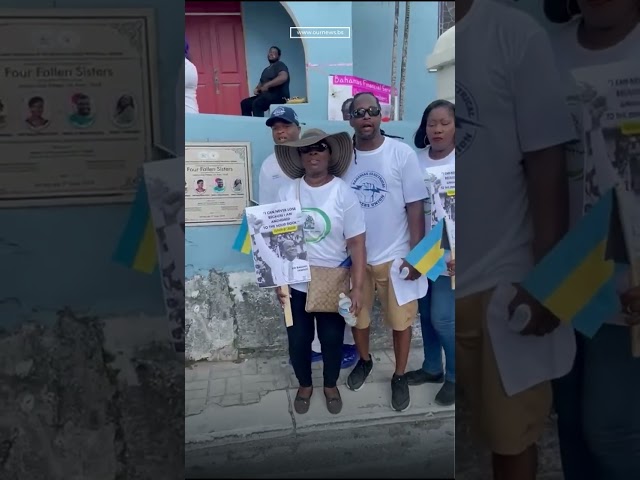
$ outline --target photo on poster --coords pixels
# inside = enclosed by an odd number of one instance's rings
[[[443,218],[455,224],[455,164],[450,164],[441,166],[427,168],[425,181],[429,194],[430,201],[431,227]]]
[[[621,62],[574,70],[574,76],[579,86],[582,105],[584,132],[584,213],[588,212],[610,188],[616,188],[619,198],[620,213],[627,244],[633,263],[640,262],[640,93],[636,62]]]
[[[246,209],[248,227],[251,240],[257,283],[259,287],[266,288],[310,282],[310,267],[307,258],[301,207],[299,201],[288,201],[251,207]]]

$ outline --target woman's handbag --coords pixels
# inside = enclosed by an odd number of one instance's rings
[[[345,266],[333,267],[328,267],[310,266],[310,273],[311,279],[308,284],[308,288],[305,309],[309,313],[317,312],[338,313],[339,294],[343,293],[348,295],[350,291],[350,268]],[[298,202],[300,199],[300,182],[303,180],[298,178],[297,195]]]
[[[345,267],[324,267],[310,266],[311,281],[308,284],[308,289],[305,308],[306,312],[321,312],[338,313],[339,294],[343,293],[348,296],[350,290],[350,269]]]

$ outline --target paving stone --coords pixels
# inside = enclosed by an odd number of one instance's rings
[[[185,390],[189,391],[190,390],[200,390],[205,389],[205,391],[208,387],[209,381],[207,380],[198,380],[200,381],[186,382],[185,383]]]
[[[209,386],[209,396],[211,397],[224,395],[226,392],[226,386],[227,378],[220,378],[218,379],[214,379],[210,381]]]
[[[242,376],[234,376],[226,379],[226,385],[225,394],[240,394],[242,391]]]
[[[206,399],[208,395],[208,393],[207,389],[203,389],[199,390],[189,390],[185,391],[185,399],[186,401],[190,400],[201,399],[203,398]]]
[[[221,399],[217,402],[219,406],[226,407],[227,407],[239,405],[241,404],[241,395],[239,394],[234,394],[230,395],[226,395],[220,398]]]
[[[261,396],[259,393],[255,392],[243,392],[241,397],[242,397],[241,403],[244,405],[252,404],[260,402]]]
[[[206,398],[197,398],[199,399],[185,400],[185,416],[189,416],[196,415],[200,414],[203,410],[206,402]]]

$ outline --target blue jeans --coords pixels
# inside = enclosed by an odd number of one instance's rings
[[[425,297],[421,298],[418,302],[424,350],[424,360],[422,368],[425,372],[434,375],[440,375],[443,371],[442,350],[446,360],[445,373],[445,381],[455,382],[455,304],[454,291],[451,287],[451,278],[447,276],[440,276],[435,282],[429,281],[429,288]]]
[[[640,359],[631,357],[630,333],[628,328],[612,325],[603,325],[593,339],[586,339],[577,333],[578,349],[574,367],[568,375],[553,381],[555,409],[558,415],[558,431],[565,480],[625,480],[640,477],[640,380]]]

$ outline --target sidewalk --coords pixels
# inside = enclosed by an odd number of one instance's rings
[[[390,382],[394,367],[392,351],[373,352],[374,368],[364,387],[358,392],[352,392],[345,385],[346,377],[352,368],[342,369],[339,384],[343,400],[343,411],[338,415],[328,414],[322,392],[322,363],[313,364],[314,391],[309,412],[303,416],[293,412],[293,404],[298,384],[287,357],[247,359],[239,363],[227,362],[199,362],[185,369],[185,442],[187,451],[214,446],[265,438],[282,437],[320,430],[350,428],[355,426],[398,423],[422,420],[429,417],[440,418],[454,417],[456,407],[439,407],[432,402],[441,384],[411,387],[411,408],[401,413],[393,411],[390,406]],[[409,368],[416,368],[422,363],[422,349],[413,349],[410,355]]]

